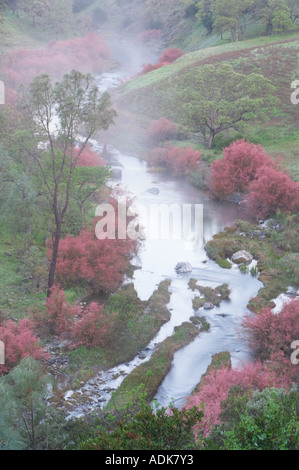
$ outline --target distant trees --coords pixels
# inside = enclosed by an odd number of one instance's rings
[[[266,33],[271,34],[274,32],[279,32],[288,31],[293,29],[293,23],[290,10],[286,0],[257,0],[255,10],[254,16],[262,22],[266,27]]]
[[[214,65],[209,64],[198,67],[194,67],[183,73],[175,80],[176,94],[176,109],[180,111],[176,118],[196,134],[200,134],[203,139],[207,149],[211,148],[216,135],[229,129],[242,130],[247,122],[259,119],[266,114],[268,109],[278,102],[274,95],[275,88],[268,79],[257,73],[246,75],[236,72],[233,67],[227,64]]]
[[[297,1],[298,0],[287,0],[287,5],[290,10],[291,18],[292,22],[294,23],[298,20],[299,16],[299,5]]]
[[[32,26],[35,27],[37,23],[48,28],[58,34],[64,33],[69,27],[74,25],[73,8],[73,4],[72,0],[55,0],[51,1],[47,0],[3,0],[3,4],[15,15],[21,19],[21,15],[18,13],[25,13],[25,17],[30,19],[32,22]],[[1,9],[1,2],[0,7]]]
[[[50,0],[47,11],[43,19],[43,25],[52,30],[57,37],[62,34],[73,30],[75,26],[75,19],[73,15],[73,0]]]
[[[204,26],[207,30],[208,34],[212,33],[215,19],[214,20],[213,10],[214,0],[202,0],[196,3],[196,7],[197,11],[196,16],[198,19]]]
[[[25,12],[28,16],[32,18],[32,25],[35,26],[36,22],[36,18],[39,18],[44,16],[49,9],[49,5],[48,0],[31,0],[24,2],[23,0],[20,4],[20,6],[21,10]]]
[[[234,42],[244,38],[248,20],[259,21],[266,26],[266,34],[272,34],[272,32],[292,31],[294,23],[299,18],[298,7],[293,0],[201,0],[196,5],[198,11],[196,16],[205,27],[209,35],[213,30],[222,34],[226,31],[230,31],[231,39]]]
[[[77,37],[63,41],[50,41],[44,48],[36,49],[18,49],[6,54],[2,61],[1,72],[1,79],[5,81],[8,89],[16,90],[23,84],[28,86],[35,77],[45,73],[55,80],[61,80],[64,75],[75,69],[83,73],[98,73],[102,71],[105,63],[110,57],[110,52],[107,45],[100,36],[95,33],[90,32],[82,37]]]
[[[252,11],[254,4],[254,0],[214,0],[213,5],[213,14],[214,18],[213,25],[213,29],[217,30],[221,32],[228,30],[231,34],[231,38],[232,42],[238,41],[239,38],[244,39],[246,28],[246,18],[248,14]]]

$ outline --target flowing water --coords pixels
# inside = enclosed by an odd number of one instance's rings
[[[144,215],[141,220],[144,224],[146,233],[150,233],[150,228],[157,225],[157,219],[152,216],[150,208],[164,204],[168,207],[174,204],[180,207],[187,205],[193,208],[197,205],[203,205],[203,224],[201,237],[194,236],[191,230],[183,236],[174,239],[170,230],[169,236],[164,239],[147,236],[134,263],[140,267],[134,273],[133,282],[140,299],[147,301],[162,280],[171,279],[171,299],[168,307],[171,312],[171,319],[161,329],[157,335],[145,349],[132,361],[105,372],[87,382],[75,395],[83,397],[89,395],[89,406],[79,403],[73,405],[71,416],[80,416],[93,407],[102,407],[110,400],[112,390],[118,388],[125,376],[141,363],[148,360],[158,344],[173,333],[175,328],[195,315],[205,316],[210,325],[210,331],[199,334],[192,343],[180,350],[175,355],[171,369],[160,386],[155,398],[161,405],[166,406],[173,402],[178,406],[182,406],[186,398],[198,383],[205,372],[214,354],[223,351],[230,351],[233,366],[251,359],[251,352],[238,336],[237,329],[241,319],[247,312],[247,305],[250,298],[255,296],[263,284],[249,274],[242,274],[235,265],[229,270],[220,268],[217,264],[208,258],[203,245],[226,226],[232,225],[237,218],[248,218],[242,207],[236,204],[212,201],[205,192],[200,191],[184,181],[165,176],[149,174],[145,162],[135,157],[123,154],[114,149],[108,149],[114,160],[113,168],[118,172],[118,182],[136,197],[136,202],[144,207]],[[192,306],[192,299],[197,294],[188,287],[189,278],[195,278],[200,285],[214,287],[226,283],[230,284],[231,294],[228,300],[221,302],[220,306],[209,310],[200,309],[195,313]],[[110,73],[98,78],[102,90],[115,86],[123,79],[123,73]],[[178,262],[188,262],[192,267],[192,272],[177,274],[174,268]],[[66,400],[72,400],[73,392],[69,391],[65,396]],[[101,146],[93,140],[93,144],[96,149]]]

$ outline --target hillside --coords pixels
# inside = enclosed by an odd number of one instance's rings
[[[163,67],[129,81],[120,87],[114,96],[118,107],[121,111],[117,133],[117,145],[122,143],[122,116],[125,116],[126,127],[124,131],[127,137],[129,129],[128,118],[134,131],[131,136],[135,143],[135,147],[141,149],[144,143],[143,138],[147,127],[151,121],[163,116],[172,121],[174,116],[171,110],[174,103],[174,94],[172,88],[172,80],[192,68],[207,64],[231,64],[235,70],[247,74],[254,72],[261,74],[270,80],[276,89],[275,96],[281,100],[274,114],[267,123],[252,125],[248,133],[245,137],[250,141],[261,145],[274,156],[278,154],[283,157],[283,163],[290,172],[295,180],[299,180],[299,175],[297,162],[299,134],[297,125],[298,108],[291,103],[291,82],[295,80],[298,67],[298,61],[297,52],[299,44],[299,34],[286,36],[266,37],[212,47],[186,54],[174,63]],[[225,140],[219,138],[215,145],[214,152],[217,157]],[[190,136],[192,144],[200,147],[200,143]],[[237,135],[230,134],[229,140],[233,140]]]

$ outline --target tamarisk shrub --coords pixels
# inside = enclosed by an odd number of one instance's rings
[[[84,307],[77,303],[73,304],[69,303],[66,298],[65,292],[59,285],[54,285],[51,291],[51,296],[46,300],[45,308],[41,311],[36,310],[30,313],[35,322],[35,327],[40,331],[42,335],[56,335],[67,341],[67,347],[70,349],[75,349],[82,346],[89,348],[93,348],[99,346],[104,346],[109,339],[110,333],[112,332],[117,314],[111,314],[103,311],[104,307],[96,302],[92,302]]]
[[[78,159],[77,166],[80,167],[92,167],[105,166],[106,164],[99,154],[90,148],[85,148],[83,152],[80,155]],[[79,149],[75,147],[75,157],[78,155]]]
[[[149,127],[147,133],[147,137],[150,144],[155,144],[166,141],[166,140],[170,140],[175,138],[177,134],[177,128],[176,124],[168,120],[164,117],[161,117],[159,120],[153,121]]]
[[[5,364],[0,366],[0,374],[4,374],[8,372],[20,362],[25,357],[30,356],[37,360],[47,359],[48,355],[44,349],[40,346],[39,341],[34,332],[35,325],[30,319],[26,317],[16,322],[10,319],[0,325],[0,340],[3,341],[5,348]]]
[[[291,343],[299,338],[299,300],[293,300],[285,304],[279,313],[275,313],[269,308],[265,308],[258,314],[252,315],[248,315],[243,318],[241,326],[246,338],[251,346],[264,359],[270,359],[272,355],[282,354],[281,359],[284,357],[290,364],[291,347]]]
[[[252,181],[249,187],[249,195],[247,199],[247,203],[250,210],[254,215],[262,219],[273,216],[278,210],[291,214],[299,213],[299,183],[294,181],[285,173],[270,167],[266,168],[260,168],[256,176],[256,180]]]
[[[278,388],[287,388],[290,384],[283,375],[283,377],[278,377],[272,369],[265,366],[259,361],[253,363],[249,363],[235,368],[231,368],[227,366],[222,366],[222,368],[217,370],[212,370],[205,375],[203,384],[198,392],[189,398],[186,405],[187,409],[195,406],[200,408],[204,405],[204,416],[202,422],[194,427],[194,431],[198,434],[207,436],[212,428],[220,422],[221,404],[227,397],[231,387],[239,386],[243,388],[246,392],[251,393],[255,390],[262,390],[270,386],[274,386]]]
[[[80,285],[88,286],[96,293],[110,293],[116,290],[120,285],[129,267],[130,260],[138,250],[138,240],[133,240],[128,237],[123,238],[118,236],[119,232],[118,221],[119,200],[123,200],[127,207],[131,207],[132,199],[129,195],[124,194],[121,189],[115,188],[112,194],[108,197],[106,202],[113,208],[114,212],[112,223],[115,225],[115,237],[102,239],[97,238],[95,229],[98,219],[94,219],[92,228],[85,228],[76,236],[68,236],[60,241],[56,269],[57,280],[64,288],[69,286]],[[128,217],[125,223],[129,223],[133,217]],[[49,249],[48,254],[51,258],[51,249]]]
[[[94,301],[83,309],[78,319],[74,322],[71,333],[72,348],[77,348],[81,346],[85,346],[89,348],[93,348],[99,346],[103,346],[108,342],[115,323],[116,314],[109,315],[103,312],[104,305],[99,305]]]
[[[182,148],[169,145],[165,147],[157,147],[150,153],[149,158],[149,162],[151,166],[159,166],[164,168],[171,174],[178,176],[184,176],[189,174],[196,170],[201,160],[201,151],[196,150],[190,147]]]
[[[51,288],[51,294],[47,299],[44,309],[38,310],[39,309],[31,310],[30,314],[38,329],[42,335],[46,335],[69,336],[72,327],[72,323],[81,310],[78,310],[78,306],[68,303],[66,297],[64,290],[57,284]]]
[[[224,199],[235,192],[239,192],[243,193],[248,191],[250,183],[257,178],[259,170],[264,171],[269,168],[273,168],[275,162],[268,156],[260,145],[252,144],[243,140],[239,140],[234,142],[228,147],[223,150],[223,158],[212,163],[211,167],[210,190],[214,197],[218,199]]]
[[[160,56],[156,64],[144,64],[142,69],[140,73],[137,75],[143,75],[152,71],[160,68],[166,65],[170,65],[171,64],[180,57],[184,55],[184,53],[180,48],[172,47],[174,48],[165,49]]]
[[[41,74],[47,74],[53,78],[59,80],[73,69],[76,69],[84,73],[99,73],[104,71],[105,63],[110,57],[110,52],[108,47],[104,40],[97,34],[93,32],[89,32],[84,36],[67,40],[53,41],[49,42],[44,48],[34,49],[18,49],[5,55],[2,62],[1,74],[7,85],[7,102],[14,103],[16,98],[15,92],[21,84],[28,85],[37,76]]]

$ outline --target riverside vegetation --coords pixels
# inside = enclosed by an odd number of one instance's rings
[[[299,450],[298,365],[290,360],[293,342],[299,339],[299,301],[295,294],[299,286],[298,211],[299,207],[297,106],[290,103],[291,83],[297,78],[298,4],[291,0],[207,1],[171,0],[168,7],[154,0],[111,1],[83,0],[24,2],[4,0],[0,2],[0,79],[6,83],[6,104],[1,106],[0,156],[1,219],[0,262],[0,339],[5,344],[6,362],[0,365],[0,449],[127,450],[150,449]],[[90,146],[92,137],[145,159],[150,173],[160,172],[187,180],[211,198],[243,205],[251,216],[246,221],[238,220],[208,241],[204,250],[224,270],[232,269],[232,255],[240,250],[249,251],[258,264],[250,271],[264,283],[257,296],[248,300],[249,315],[242,321],[241,332],[255,354],[254,362],[233,369],[228,351],[213,355],[212,363],[180,411],[173,406],[152,411],[151,401],[170,368],[174,354],[210,327],[205,318],[196,313],[203,305],[216,306],[230,297],[230,286],[224,283],[212,289],[191,279],[188,286],[196,295],[193,301],[194,315],[157,346],[151,357],[127,375],[105,408],[86,413],[83,419],[68,419],[65,391],[79,389],[89,378],[137,356],[171,317],[168,307],[171,294],[171,280],[161,281],[148,301],[141,301],[131,280],[139,244],[131,240],[99,241],[94,234],[96,205],[109,201],[115,208],[118,195],[134,198],[118,186],[111,190],[111,171],[105,157]],[[110,92],[102,95],[93,76],[114,70],[112,31],[118,31],[155,55],[157,63],[143,63],[135,74]],[[276,315],[273,300],[289,291],[289,300]],[[55,134],[51,128],[54,111],[61,118]],[[246,263],[238,266],[246,273]]]

